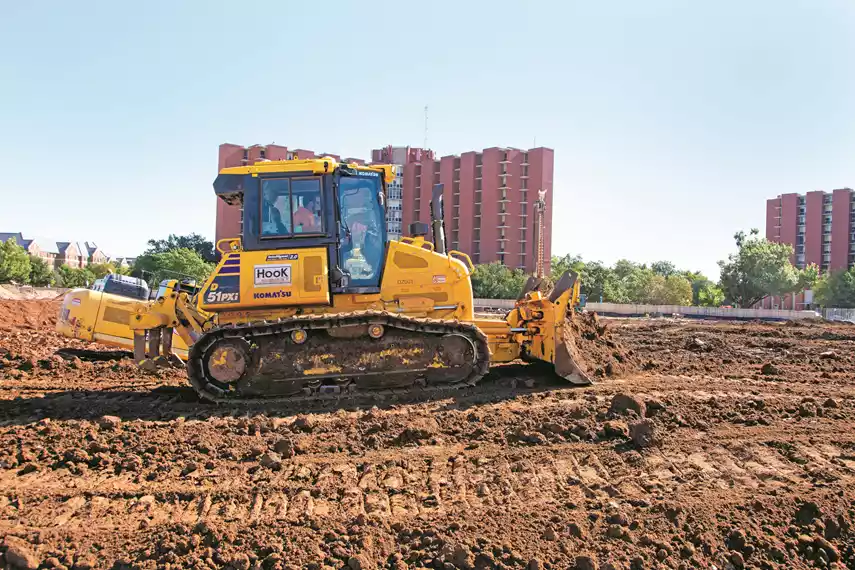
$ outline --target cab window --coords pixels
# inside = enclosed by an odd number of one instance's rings
[[[379,178],[373,178],[357,176],[342,176],[339,185],[339,202],[341,210],[340,218],[344,227],[345,238],[342,242],[340,253],[343,266],[350,276],[350,286],[378,286],[385,245],[384,210],[378,198],[381,192]]]
[[[322,233],[322,225],[320,179],[315,178],[311,179],[294,179],[291,183],[291,191],[293,230],[293,234],[315,234]]]
[[[300,235],[323,233],[323,218],[321,214],[321,187],[319,178],[285,178],[281,179],[266,179],[261,182],[261,237],[286,237]]]

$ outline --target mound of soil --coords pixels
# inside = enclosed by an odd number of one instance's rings
[[[582,372],[593,378],[621,376],[638,368],[632,349],[628,349],[615,337],[605,321],[600,320],[596,313],[589,312],[581,313],[571,312],[565,320],[565,340],[571,355]]]
[[[0,300],[0,329],[8,330],[19,329],[42,330],[52,330],[56,323],[62,297],[58,297],[50,300]]]

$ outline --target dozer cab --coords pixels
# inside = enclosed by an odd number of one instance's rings
[[[222,259],[203,284],[164,280],[153,300],[130,315],[135,359],[144,367],[175,365],[173,335],[189,348],[185,361],[190,383],[203,399],[217,402],[266,398],[300,399],[384,391],[402,392],[473,385],[488,372],[490,364],[525,358],[553,363],[557,374],[578,385],[591,382],[573,359],[575,348],[564,339],[564,322],[568,311],[578,302],[579,284],[575,274],[565,274],[547,297],[537,290],[538,279],[530,280],[516,306],[504,320],[475,319],[471,276],[474,266],[466,253],[445,250],[441,188],[435,188],[431,202],[433,242],[425,239],[432,229],[422,222],[411,225],[412,236],[390,241],[386,234],[384,201],[386,184],[394,179],[393,167],[343,164],[329,158],[302,160],[269,161],[221,170],[213,185],[219,199],[242,208],[242,236],[216,243]]]

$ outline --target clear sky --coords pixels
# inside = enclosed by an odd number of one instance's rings
[[[554,254],[574,253],[611,263],[621,257],[639,261],[664,259],[717,276],[716,261],[731,252],[733,232],[765,225],[765,199],[782,193],[855,186],[855,2],[849,0],[530,2],[495,0],[480,2],[217,2],[213,1],[81,2],[4,2],[0,29],[0,230],[97,242],[112,255],[139,254],[148,238],[195,231],[213,238],[215,202],[212,189],[219,143],[272,143],[368,158],[370,149],[388,144],[422,146],[425,104],[430,105],[428,145],[441,155],[494,146],[530,147],[534,143],[555,148]]]

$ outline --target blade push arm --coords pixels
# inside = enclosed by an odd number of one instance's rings
[[[134,333],[134,358],[138,365],[146,369],[153,369],[159,366],[182,364],[172,350],[172,338],[175,331],[188,346],[192,346],[210,322],[211,316],[196,307],[190,294],[175,280],[164,282],[158,292],[158,297],[144,308],[139,310],[131,318],[130,327]]]

